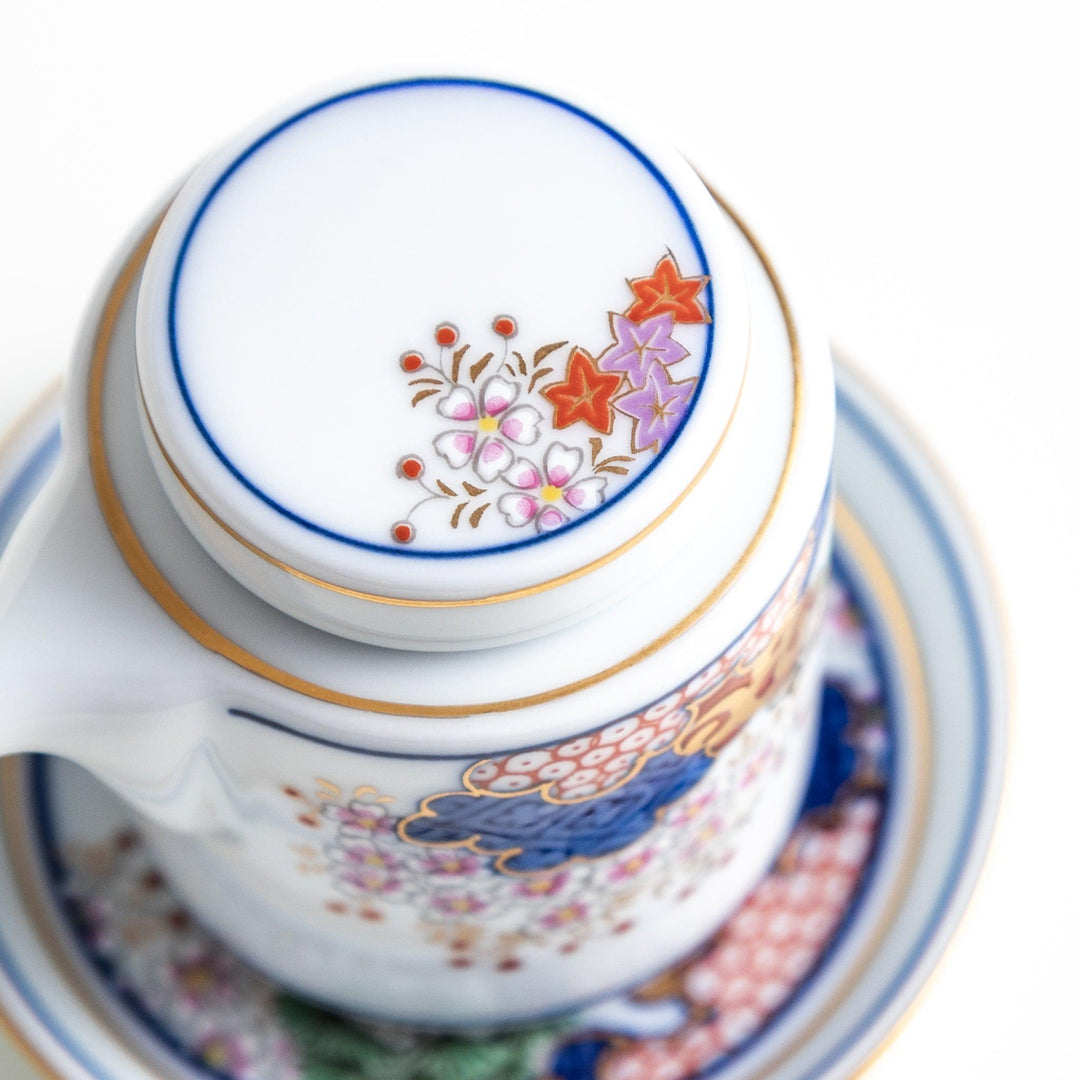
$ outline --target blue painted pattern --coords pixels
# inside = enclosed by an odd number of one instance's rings
[[[545,800],[539,791],[506,797],[464,792],[435,796],[426,802],[427,815],[406,819],[401,830],[404,839],[424,844],[468,844],[487,854],[507,853],[500,866],[511,873],[551,869],[576,857],[594,858],[625,848],[655,826],[658,813],[692,788],[714,761],[703,752],[686,757],[671,752],[649,759],[637,775],[602,798],[573,803],[556,803]]]

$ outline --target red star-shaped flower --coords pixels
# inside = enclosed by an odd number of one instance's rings
[[[541,392],[555,407],[554,424],[556,428],[565,428],[578,421],[583,421],[602,434],[611,434],[615,415],[610,401],[624,379],[622,373],[600,372],[593,358],[584,350],[575,346],[569,358],[566,376],[563,382],[550,384],[542,388]]]
[[[630,320],[637,322],[668,312],[672,313],[676,322],[687,323],[707,323],[710,318],[699,296],[710,278],[703,276],[685,278],[681,276],[674,256],[669,253],[658,262],[652,276],[627,280],[636,298],[626,313]]]

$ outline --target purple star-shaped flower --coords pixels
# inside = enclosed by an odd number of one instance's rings
[[[632,387],[644,387],[649,370],[658,364],[667,365],[677,363],[689,355],[688,350],[671,337],[675,325],[673,312],[666,312],[636,324],[625,316],[615,313],[610,314],[611,328],[615,341],[597,360],[600,370],[625,372]]]
[[[685,415],[696,384],[696,378],[680,382],[672,382],[665,367],[656,364],[648,371],[644,387],[629,392],[614,402],[615,408],[634,419],[632,447],[635,454],[651,448],[659,453],[674,436]]]

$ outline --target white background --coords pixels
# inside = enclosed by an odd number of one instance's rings
[[[1080,193],[1078,22],[1073,3],[910,0],[905,4],[676,0],[640,2],[353,2],[9,3],[0,24],[0,427],[12,421],[61,368],[95,278],[135,218],[201,154],[279,100],[322,81],[394,60],[444,70],[491,64],[612,99],[658,124],[700,168],[721,177],[731,161],[799,254],[832,336],[912,418],[962,492],[996,567],[1009,617],[1014,661],[1015,713],[1006,803],[989,865],[973,907],[911,1020],[870,1073],[876,1080],[927,1077],[1080,1076],[1076,806],[1080,716],[1066,677],[1076,673],[1079,421]],[[23,1076],[0,1060],[3,1076]]]

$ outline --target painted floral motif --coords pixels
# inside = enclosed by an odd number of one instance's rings
[[[707,322],[709,318],[701,297],[707,278],[701,277],[682,278],[673,256],[669,253],[660,260],[651,276],[628,280],[628,284],[636,299],[627,312],[628,318],[639,323],[661,314],[670,313],[678,322],[695,323]]]
[[[542,388],[541,393],[555,408],[553,423],[556,428],[566,428],[581,420],[603,435],[611,435],[614,419],[611,400],[623,381],[620,374],[599,372],[594,359],[583,349],[575,348],[571,353],[564,381],[550,384]]]
[[[496,315],[490,330],[500,344],[476,358],[472,344],[462,343],[459,328],[448,321],[434,328],[435,358],[411,349],[398,359],[409,380],[412,408],[432,403],[437,416],[451,424],[431,441],[435,456],[430,462],[417,450],[398,462],[398,477],[418,486],[424,494],[389,531],[396,543],[409,544],[418,536],[416,520],[425,506],[443,506],[451,528],[480,529],[495,504],[506,527],[534,529],[542,535],[600,507],[610,495],[609,482],[635,472],[644,456],[658,454],[675,438],[694,397],[699,377],[673,378],[669,370],[691,354],[675,337],[677,325],[709,322],[702,296],[708,277],[683,278],[670,252],[660,259],[652,275],[627,280],[634,299],[624,313],[607,313],[612,342],[596,356],[582,346],[559,340],[539,346],[530,357],[510,345],[520,329],[511,315]],[[574,432],[579,446],[554,437],[562,431]],[[591,459],[585,463],[584,430],[598,433],[588,437]],[[428,471],[438,463],[451,471],[433,478]]]
[[[621,397],[615,406],[634,421],[631,444],[634,454],[652,449],[657,451],[669,442],[685,416],[694,390],[695,380],[672,381],[665,368],[654,364],[646,374],[642,385]]]
[[[535,524],[537,531],[542,533],[558,527],[566,522],[573,511],[584,512],[599,506],[602,501],[606,480],[595,475],[577,479],[584,457],[581,450],[554,441],[546,450],[541,471],[528,461],[518,460],[506,471],[504,479],[517,491],[501,495],[496,504],[510,526],[519,527],[531,522]]]
[[[149,853],[134,830],[124,829],[104,843],[77,848],[68,859],[64,891],[76,930],[111,984],[136,1000],[144,1012],[165,1031],[194,1063],[230,1080],[302,1080],[303,1075],[290,1038],[278,1019],[276,988],[223,947],[193,920],[151,862]]]
[[[349,1022],[287,997],[223,947],[187,915],[134,832],[124,830],[103,843],[64,850],[64,896],[80,941],[109,983],[140,1007],[191,1063],[226,1080],[324,1080],[368,1076],[393,1080],[451,1075],[467,1080],[685,1080],[732,1057],[781,1012],[826,956],[858,895],[877,845],[891,772],[890,732],[869,634],[842,585],[829,588],[825,623],[828,693],[814,777],[804,814],[776,865],[730,920],[690,957],[618,1001],[623,1026],[610,1032],[594,1013],[521,1032],[466,1039],[388,1034]],[[483,873],[484,858],[456,849],[402,852],[401,858],[425,859],[427,872],[443,873],[448,883],[443,906],[455,911],[491,895],[470,893],[472,876],[503,882],[516,899],[531,898],[530,933],[550,935],[568,950],[600,930],[589,884],[598,874],[628,884],[653,881],[655,870],[678,859],[724,858],[715,848],[724,828],[713,787],[701,783],[664,813],[662,835],[585,870],[579,867],[509,879]],[[394,820],[372,788],[346,798],[326,791],[319,820],[362,853],[389,851],[395,840]],[[432,936],[442,935],[458,967],[490,956],[495,972],[519,968],[518,942],[484,940],[481,922],[463,916],[428,925]],[[658,1034],[655,1016],[661,1005],[672,1019]]]

